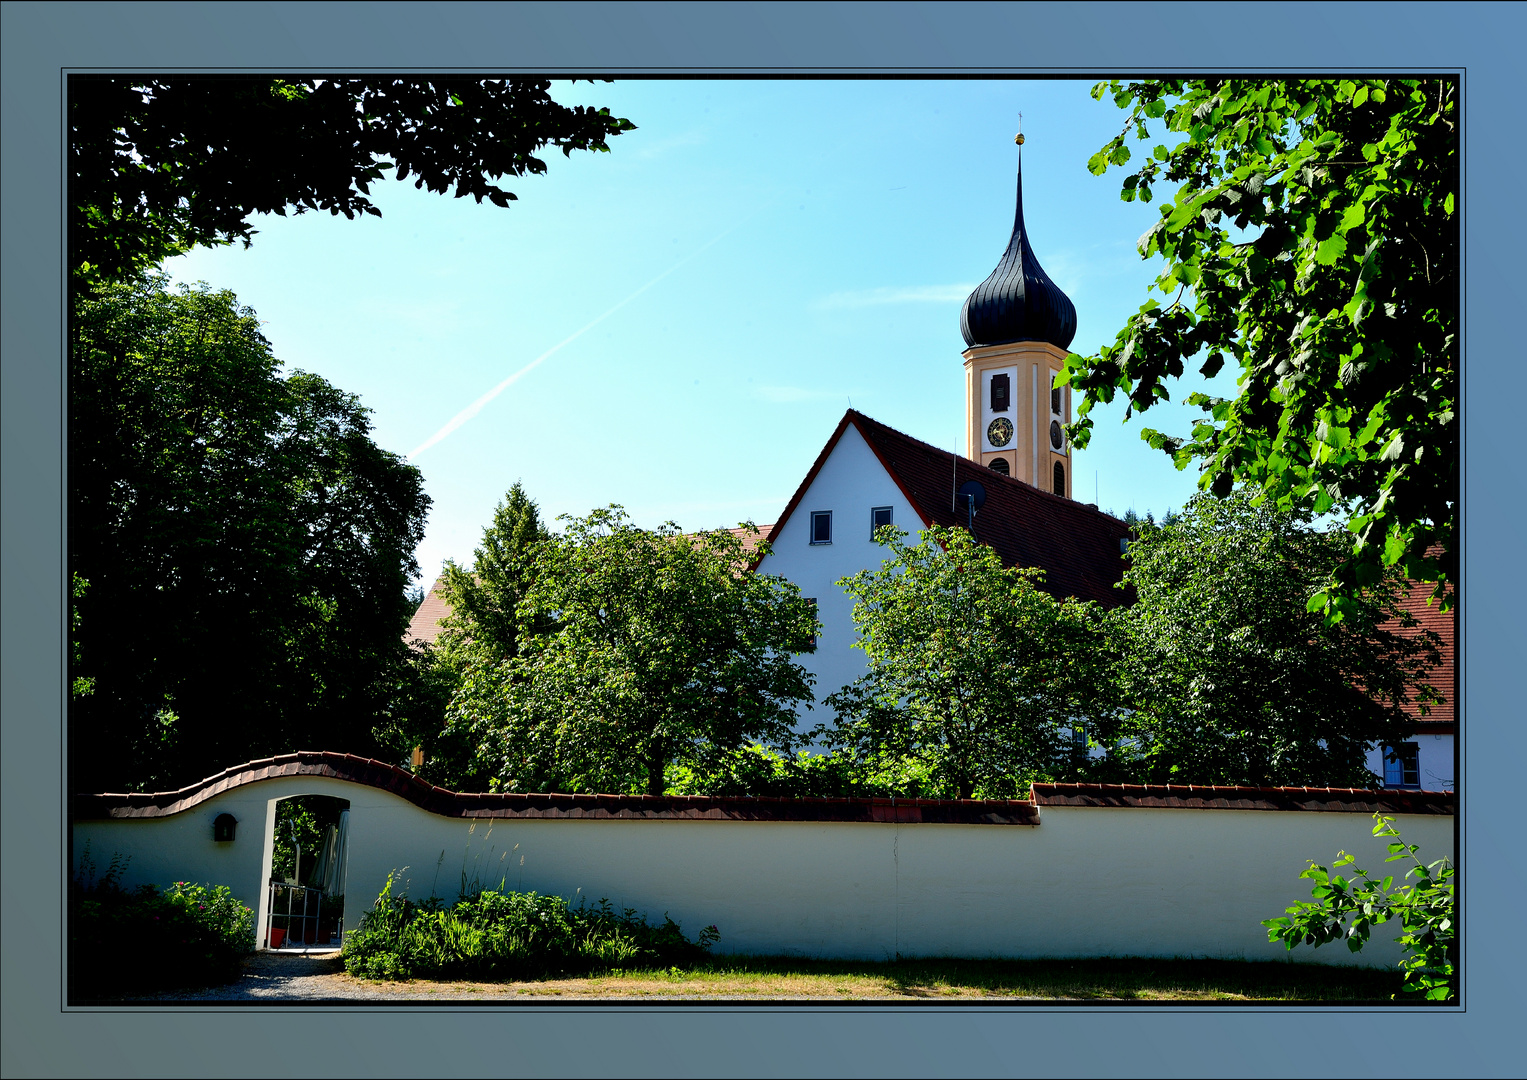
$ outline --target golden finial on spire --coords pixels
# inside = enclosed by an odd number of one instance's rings
[[[1025,138],[1021,131],[1021,125],[1022,115],[1020,111],[1018,115],[1019,121],[1019,131],[1015,137],[1015,143],[1020,146],[1024,144]]]

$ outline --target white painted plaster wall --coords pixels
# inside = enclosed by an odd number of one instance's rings
[[[853,601],[836,582],[865,568],[878,568],[887,556],[886,550],[872,541],[871,509],[882,506],[893,507],[893,525],[915,537],[925,524],[856,428],[850,423],[773,544],[773,552],[762,561],[758,572],[782,576],[798,585],[803,596],[816,598],[822,627],[816,651],[796,658],[816,679],[814,691],[817,702],[862,675],[866,669],[866,654],[852,646],[858,637],[852,621]],[[833,537],[830,545],[810,545],[812,511],[833,511]],[[800,731],[832,718],[820,705],[814,712],[798,709]]]
[[[75,853],[88,841],[100,867],[117,851],[134,857],[125,883],[189,880],[229,884],[244,902],[259,910],[270,836],[247,828],[280,798],[306,793],[336,795],[351,802],[346,925],[398,870],[395,891],[455,898],[464,875],[484,885],[611,901],[658,918],[669,912],[690,935],[712,923],[721,931],[719,951],[874,959],[896,956],[1199,956],[1277,960],[1291,955],[1268,942],[1260,921],[1309,896],[1309,884],[1297,876],[1311,858],[1329,865],[1339,849],[1354,852],[1366,868],[1382,867],[1384,852],[1367,814],[1220,810],[1044,808],[1039,827],[1020,826],[628,820],[464,820],[432,815],[389,793],[344,781],[288,778],[252,783],[171,818],[76,823]],[[1397,820],[1403,835],[1430,860],[1452,852],[1453,818],[1407,815]],[[1295,951],[1293,959],[1389,966],[1401,955],[1382,929],[1361,955],[1339,947]],[[210,820],[225,809],[241,819],[234,845],[214,845]]]
[[[1420,734],[1409,739],[1417,744],[1421,789],[1433,791],[1455,791],[1454,735],[1449,734],[1437,735],[1429,734]],[[1374,749],[1368,753],[1367,766],[1381,780],[1385,775],[1382,749]]]

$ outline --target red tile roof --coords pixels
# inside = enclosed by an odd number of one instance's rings
[[[405,642],[410,643],[421,642],[433,644],[437,639],[441,631],[439,621],[451,614],[451,609],[440,591],[444,582],[443,573],[431,587],[413,616],[404,637]]]
[[[1456,697],[1456,606],[1444,614],[1437,603],[1427,604],[1433,587],[1430,583],[1411,582],[1401,605],[1419,624],[1406,629],[1393,622],[1386,626],[1400,635],[1414,636],[1427,630],[1435,632],[1441,640],[1439,666],[1432,670],[1427,680],[1443,699],[1441,703],[1431,705],[1425,718],[1420,716],[1419,707],[1413,702],[1406,702],[1405,711],[1416,720],[1418,730],[1430,733],[1451,733],[1456,720],[1454,704]]]
[[[967,480],[978,480],[987,492],[987,500],[974,519],[976,539],[993,547],[1007,566],[1037,567],[1045,571],[1043,589],[1058,597],[1075,597],[1114,606],[1129,600],[1127,592],[1114,587],[1126,569],[1119,542],[1131,536],[1128,525],[1087,505],[1045,491],[914,438],[849,409],[770,533],[771,541],[791,515],[848,425],[853,423],[926,524],[966,525],[966,512],[954,504],[955,493]]]
[[[1457,799],[1453,792],[1379,791],[1343,788],[1037,783],[1032,785],[1032,801],[1039,806],[1126,807],[1308,811],[1363,813],[1453,815]]]

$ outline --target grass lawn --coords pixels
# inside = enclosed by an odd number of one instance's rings
[[[451,995],[518,996],[585,998],[700,998],[865,1000],[870,999],[929,1000],[983,999],[1092,1001],[1281,1002],[1388,1003],[1400,985],[1400,972],[1302,963],[1136,959],[1029,960],[913,960],[882,963],[739,956],[723,957],[687,969],[617,971],[589,977],[498,983],[450,980],[368,985],[384,990],[392,986],[415,993],[432,988]]]

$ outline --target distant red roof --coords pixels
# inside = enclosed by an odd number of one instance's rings
[[[405,634],[405,641],[410,644],[420,642],[434,644],[441,631],[439,621],[451,614],[451,609],[440,591],[444,582],[443,573],[434,583],[416,611]]]
[[[984,507],[975,515],[975,538],[995,549],[1006,566],[1036,567],[1045,571],[1042,588],[1056,597],[1076,597],[1113,607],[1128,600],[1128,593],[1114,587],[1126,569],[1119,542],[1130,538],[1130,526],[1090,506],[1045,491],[907,435],[851,409],[847,411],[768,537],[772,540],[795,509],[849,423],[855,426],[926,524],[965,526],[966,512],[955,507],[955,493],[967,480],[978,480],[988,493]]]
[[[744,553],[751,557],[759,543],[765,541],[770,535],[775,526],[771,523],[757,526],[755,531],[741,527],[725,530],[742,541]]]

